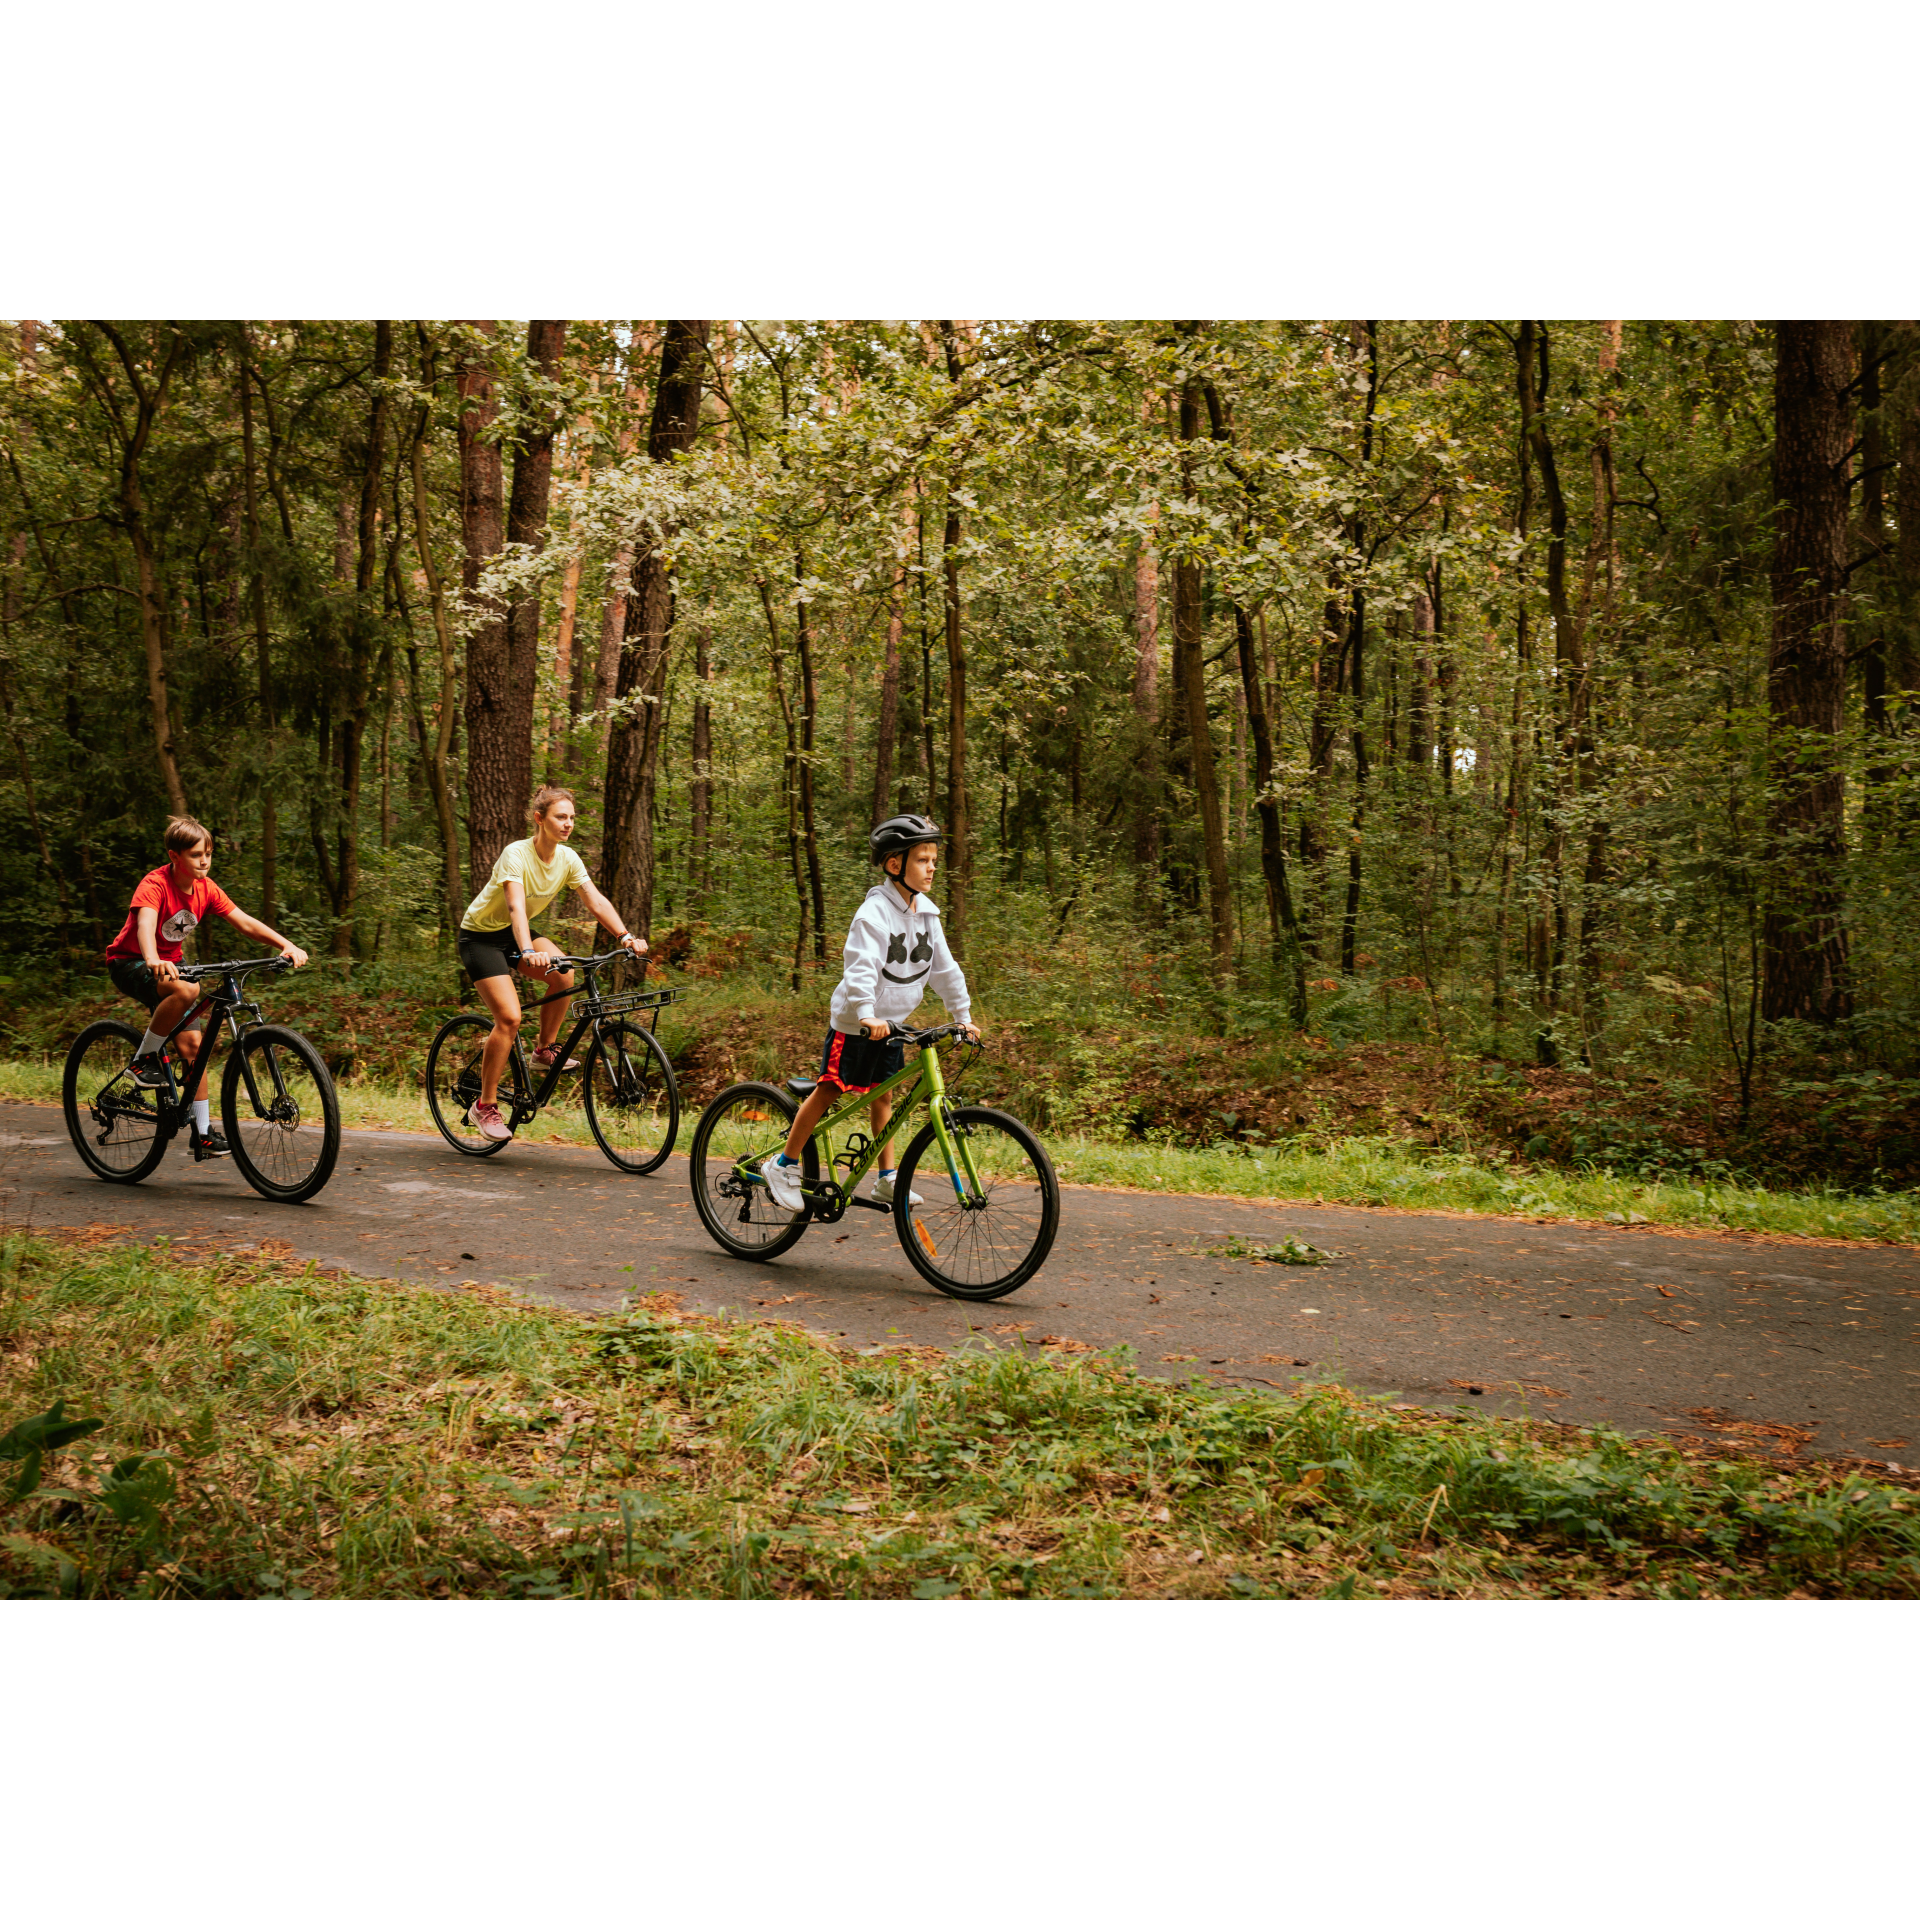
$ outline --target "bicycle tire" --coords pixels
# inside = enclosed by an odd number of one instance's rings
[[[92,1023],[81,1031],[70,1047],[63,1072],[62,1103],[69,1136],[85,1166],[101,1180],[117,1184],[131,1184],[147,1177],[159,1163],[178,1126],[156,1095],[121,1077],[143,1033],[127,1022],[108,1019]],[[98,1109],[103,1094],[108,1103],[104,1112]]]
[[[736,1160],[759,1152],[777,1152],[799,1108],[786,1091],[765,1083],[746,1082],[725,1089],[704,1109],[690,1148],[690,1180],[697,1212],[710,1235],[731,1256],[757,1262],[772,1259],[795,1245],[811,1219],[807,1211],[794,1214],[778,1208],[757,1185],[730,1192],[722,1184],[737,1178],[732,1171]],[[818,1179],[819,1158],[816,1143],[810,1139],[802,1156],[803,1177]]]
[[[480,1056],[494,1023],[489,1016],[466,1011],[446,1021],[430,1045],[425,1076],[425,1090],[429,1109],[440,1133],[455,1150],[471,1157],[487,1157],[501,1151],[511,1140],[490,1141],[469,1124],[467,1116],[480,1091]],[[517,1043],[508,1060],[508,1073],[520,1105],[532,1104]]]
[[[644,1176],[657,1169],[669,1156],[677,1134],[680,1096],[671,1063],[654,1034],[637,1022],[615,1019],[600,1022],[582,1071],[582,1097],[590,1130],[604,1154],[623,1172]]]
[[[964,1208],[948,1176],[931,1122],[922,1128],[906,1149],[895,1184],[895,1225],[903,1249],[916,1271],[940,1292],[967,1301],[987,1301],[1009,1294],[1028,1282],[1048,1257],[1058,1227],[1060,1208],[1058,1180],[1043,1146],[1022,1123],[1001,1111],[980,1107],[958,1107],[948,1113],[948,1129],[973,1136],[975,1166],[987,1206]],[[1013,1171],[1001,1173],[983,1164],[984,1135],[998,1134],[1003,1142],[997,1159],[1013,1161]],[[922,1206],[908,1207],[916,1171],[930,1148],[934,1154]],[[997,1209],[991,1202],[1004,1189],[1003,1204]]]
[[[246,1028],[236,1038],[223,1068],[221,1111],[232,1158],[249,1184],[266,1199],[289,1204],[303,1203],[324,1188],[334,1171],[342,1139],[336,1088],[322,1056],[307,1038],[283,1026],[261,1025]],[[267,1105],[264,1113],[254,1112],[252,1098],[245,1098],[246,1073],[250,1070],[256,1094]]]

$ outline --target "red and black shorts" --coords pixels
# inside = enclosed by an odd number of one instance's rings
[[[829,1028],[823,1050],[819,1083],[849,1094],[862,1094],[905,1068],[904,1043],[896,1038],[876,1042],[863,1035],[848,1035]]]

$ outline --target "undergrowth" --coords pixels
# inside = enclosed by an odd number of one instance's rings
[[[684,1317],[658,1298],[597,1323],[487,1289],[441,1294],[244,1256],[191,1265],[161,1248],[68,1245],[15,1236],[0,1246],[0,1447],[13,1458],[0,1482],[0,1595],[93,1597],[867,1597],[1912,1596],[1920,1593],[1920,1523],[1908,1492],[1842,1467],[1752,1460],[1538,1423],[1455,1418],[1364,1399],[1336,1387],[1232,1398],[1137,1375],[1124,1353],[1078,1358],[1015,1349],[842,1351],[790,1327]]]

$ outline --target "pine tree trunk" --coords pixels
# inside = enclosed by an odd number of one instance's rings
[[[1774,495],[1777,505],[1772,576],[1773,623],[1769,663],[1769,890],[1763,921],[1763,1018],[1833,1022],[1851,1013],[1845,926],[1844,778],[1840,751],[1847,659],[1841,620],[1848,490],[1850,327],[1841,321],[1782,322],[1776,328]]]

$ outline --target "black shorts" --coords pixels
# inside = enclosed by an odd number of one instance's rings
[[[167,989],[156,978],[152,969],[144,959],[136,957],[123,957],[109,960],[106,964],[110,979],[118,991],[140,1003],[151,1013],[156,1010]]]
[[[510,977],[514,975],[520,952],[511,928],[493,931],[462,929],[458,932],[457,945],[458,957],[474,981],[489,977]],[[550,978],[571,978],[571,969],[556,968],[550,969]]]
[[[863,1035],[847,1035],[829,1028],[824,1045],[819,1079],[821,1083],[851,1094],[864,1093],[905,1068],[904,1044],[898,1037],[876,1042]]]

